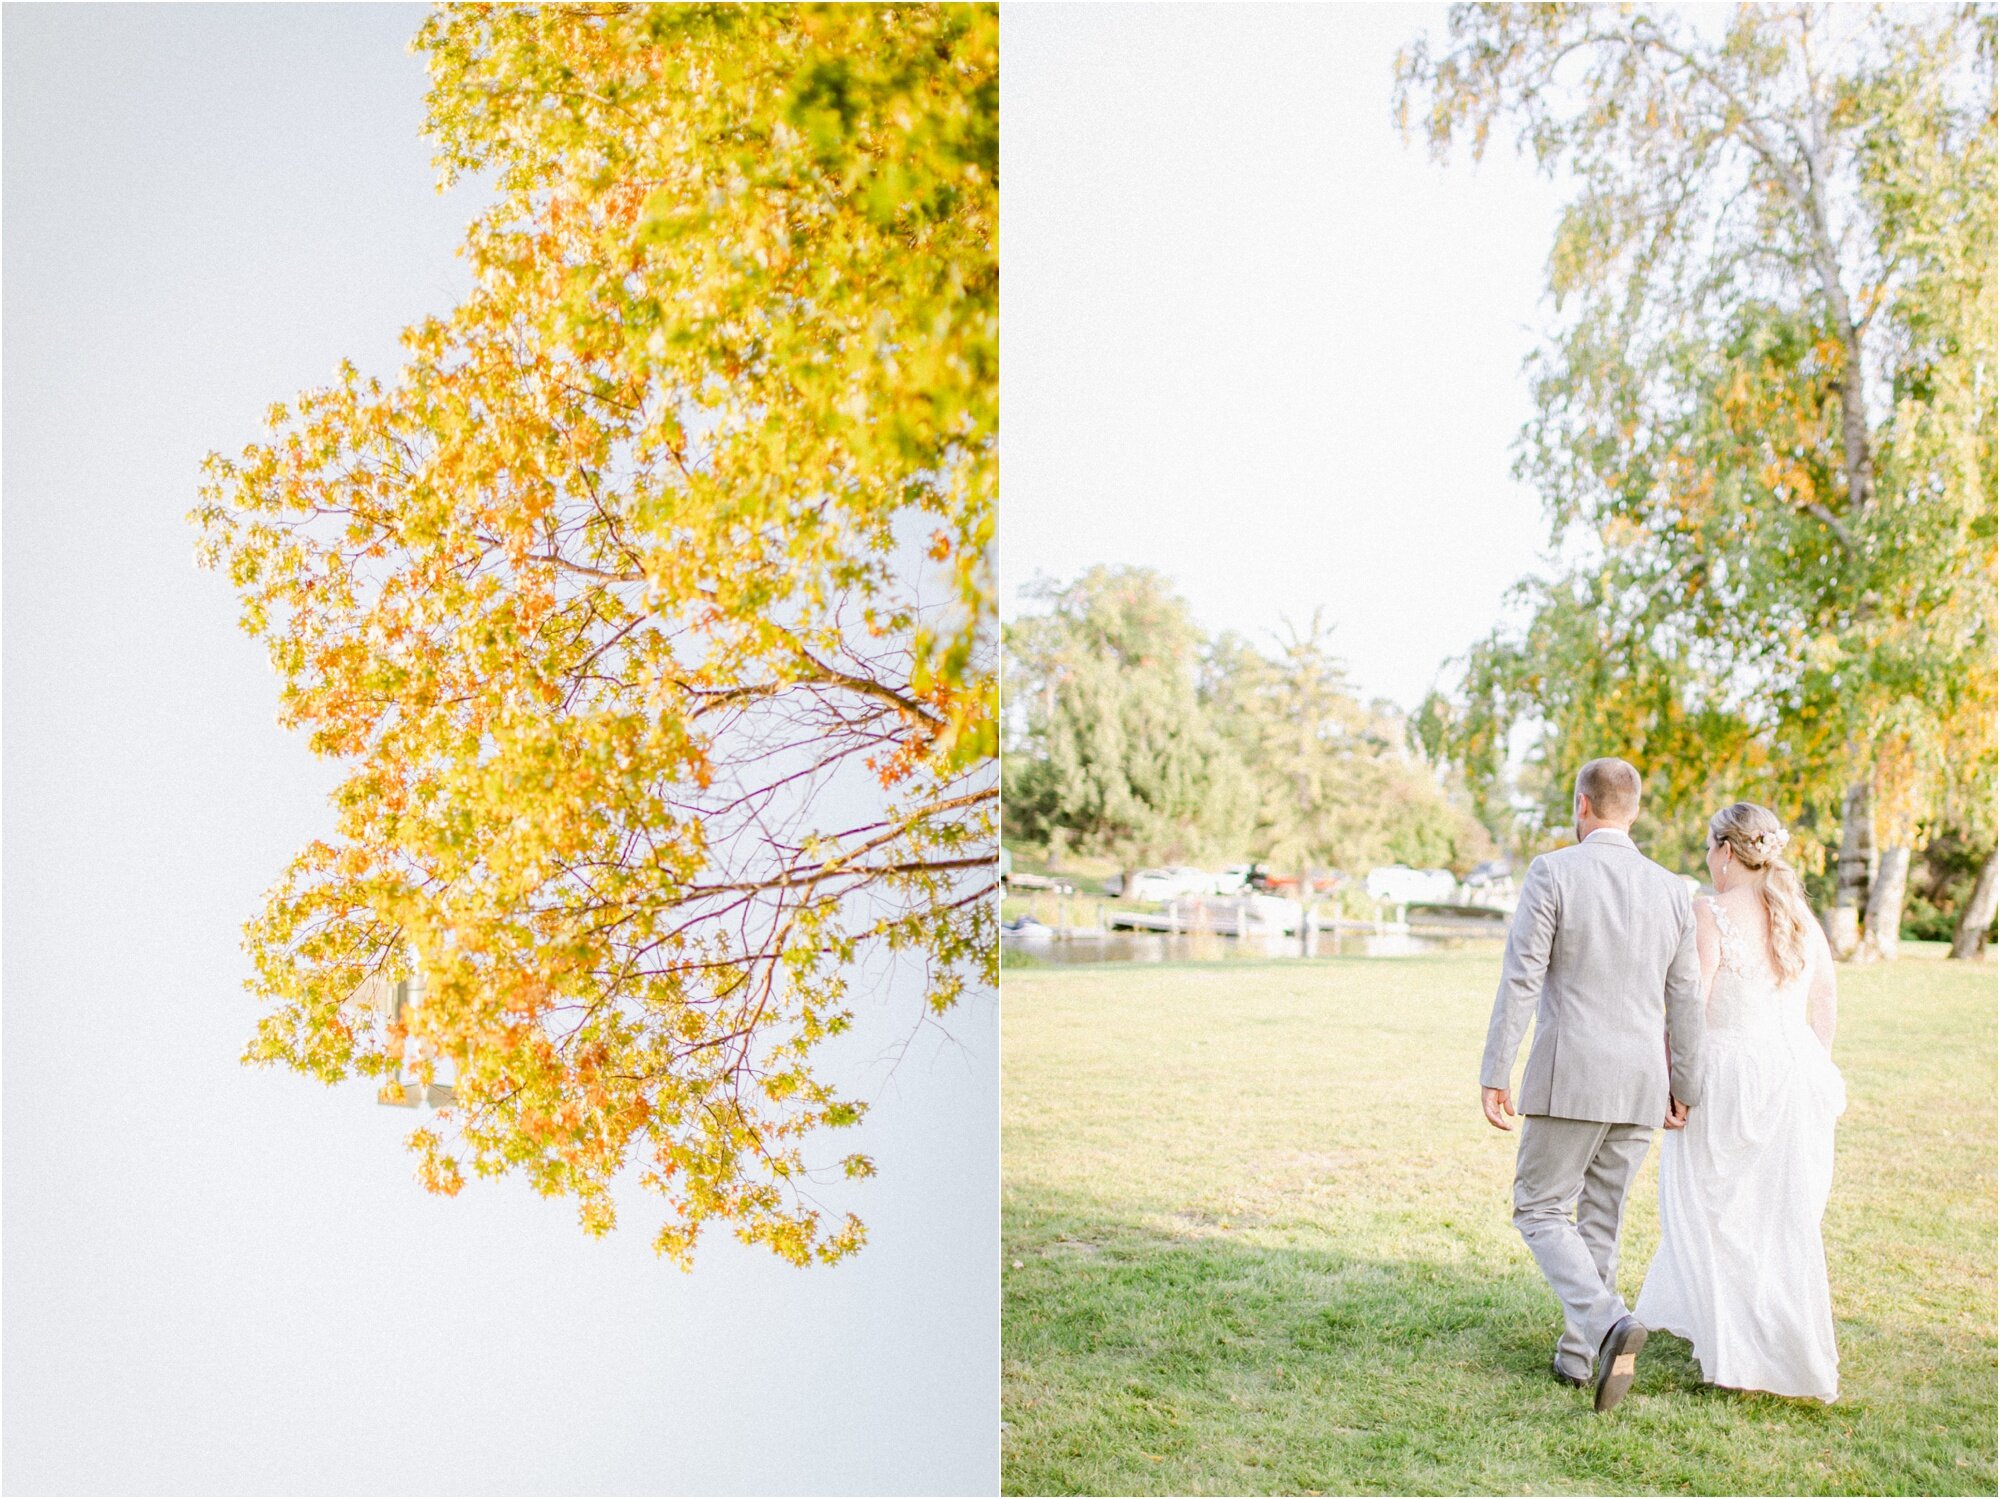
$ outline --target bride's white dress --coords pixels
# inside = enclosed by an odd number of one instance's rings
[[[1648,1328],[1687,1337],[1708,1383],[1832,1401],[1837,1393],[1837,1356],[1821,1224],[1833,1177],[1834,1119],[1845,1110],[1845,1084],[1807,1018],[1809,972],[1791,983],[1780,983],[1760,943],[1749,944],[1719,902],[1707,901],[1718,930],[1720,957],[1708,999],[1703,1091],[1684,1128],[1665,1133],[1660,1163],[1661,1242],[1632,1313]]]

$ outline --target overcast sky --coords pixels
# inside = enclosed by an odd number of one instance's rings
[[[600,1243],[519,1182],[475,1183],[451,1202],[421,1192],[401,1143],[414,1117],[377,1106],[363,1081],[335,1088],[236,1062],[253,1023],[239,929],[296,848],[331,827],[332,770],[275,727],[276,684],[223,579],[195,570],[188,526],[201,454],[251,440],[267,404],[329,379],[340,357],[388,374],[402,325],[451,305],[463,282],[453,251],[477,199],[436,193],[420,128],[424,71],[405,47],[423,12],[412,6],[7,6],[4,11],[4,979],[4,1487],[12,1493],[990,1492],[997,1472],[997,1057],[991,996],[952,1017],[955,1048],[923,1041],[892,1076],[874,1057],[918,1012],[908,984],[868,999],[843,1078],[879,1102],[842,1148],[871,1151],[882,1174],[837,1196],[870,1222],[871,1246],[841,1268],[799,1271],[714,1229],[689,1277],[651,1256],[651,1199],[629,1196],[623,1228]]]
[[[1414,707],[1446,659],[1491,629],[1508,586],[1536,566],[1546,531],[1534,496],[1508,479],[1510,443],[1530,411],[1520,363],[1532,347],[1557,192],[1498,135],[1483,164],[1433,165],[1421,143],[1405,147],[1391,121],[1393,56],[1424,27],[1441,39],[1444,7],[1345,4],[1320,6],[1010,6],[1003,11],[1003,618],[1015,611],[1018,587],[1039,572],[1065,581],[1093,563],[1147,564],[1171,576],[1205,625],[1266,637],[1285,616],[1303,625],[1320,605],[1361,688]]]

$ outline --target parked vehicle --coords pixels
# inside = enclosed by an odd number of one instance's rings
[[[1150,868],[1137,871],[1128,883],[1122,875],[1114,875],[1104,882],[1104,890],[1111,895],[1138,902],[1163,902],[1189,892],[1186,870],[1166,868]]]
[[[1450,871],[1441,869],[1415,870],[1399,864],[1371,870],[1366,877],[1365,888],[1369,897],[1375,900],[1400,905],[1427,903],[1450,903],[1454,898],[1459,884]]]
[[[1299,881],[1295,871],[1274,871],[1265,863],[1252,864],[1248,884],[1250,888],[1269,893],[1298,894]],[[1313,874],[1310,881],[1311,892],[1316,895],[1327,895],[1338,889],[1347,877],[1337,871],[1318,871]]]
[[[1248,887],[1254,866],[1246,863],[1228,865],[1219,873],[1213,876],[1211,887],[1212,893],[1219,895],[1234,895],[1242,892]]]
[[[1511,862],[1503,858],[1483,862],[1470,871],[1460,886],[1456,897],[1459,904],[1510,910],[1518,904],[1518,884],[1514,876]]]

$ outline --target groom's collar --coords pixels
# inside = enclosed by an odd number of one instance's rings
[[[1598,841],[1616,844],[1636,849],[1636,845],[1627,832],[1609,827],[1599,827],[1591,831],[1582,841],[1587,842]]]

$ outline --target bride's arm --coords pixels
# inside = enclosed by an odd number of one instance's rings
[[[1697,952],[1701,970],[1701,991],[1705,999],[1711,994],[1714,980],[1720,961],[1720,945],[1719,932],[1709,898],[1697,898],[1693,903]]]
[[[1699,972],[1695,993],[1680,1001],[1695,1011],[1689,1022],[1698,1016],[1703,1025],[1693,1027],[1696,1038],[1700,1036],[1707,1020],[1707,1004],[1720,958],[1719,935],[1705,899],[1693,901],[1694,943]],[[1676,1007],[1673,970],[1669,970],[1668,1027],[1665,1042],[1670,1082],[1679,1082],[1675,1064],[1676,1040],[1682,1040],[1684,1050],[1686,1025],[1678,1032],[1675,1027]],[[1682,1127],[1671,1112],[1663,1127],[1670,1129]],[[1675,1102],[1691,1102],[1673,1094]],[[1685,1120],[1684,1111],[1678,1118]]]
[[[1808,994],[1808,1015],[1810,1026],[1830,1055],[1835,1031],[1837,1007],[1835,968],[1825,933],[1816,919],[1805,922],[1805,937],[1810,975]]]

